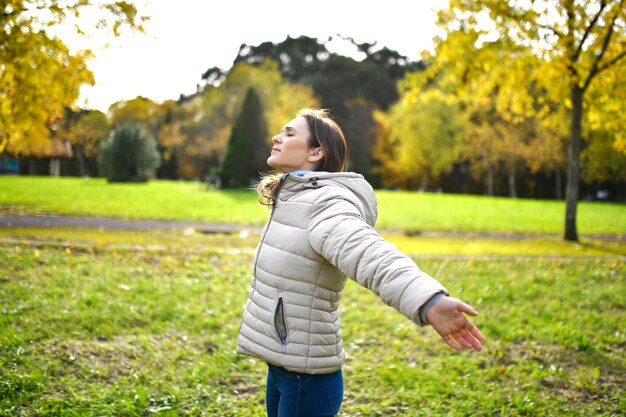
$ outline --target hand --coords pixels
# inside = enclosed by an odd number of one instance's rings
[[[477,328],[463,313],[473,316],[477,316],[479,314],[468,305],[455,298],[449,297],[442,297],[428,310],[426,317],[429,323],[440,335],[446,343],[454,349],[459,350],[463,347],[480,351],[482,348],[481,344],[485,339],[481,332]]]

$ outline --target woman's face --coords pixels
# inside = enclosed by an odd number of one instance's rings
[[[323,158],[323,152],[322,148],[309,148],[308,142],[310,135],[307,122],[304,117],[296,117],[285,125],[281,130],[281,132],[272,138],[273,146],[270,157],[267,160],[268,165],[284,173],[302,170],[314,170],[318,163]]]

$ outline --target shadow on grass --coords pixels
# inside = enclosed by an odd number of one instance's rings
[[[626,257],[626,249],[622,247],[611,246],[609,241],[600,243],[596,242],[581,242],[580,244],[583,248],[588,249],[596,250],[608,254],[622,256]]]

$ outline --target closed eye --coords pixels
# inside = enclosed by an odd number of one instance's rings
[[[284,127],[281,131],[282,133],[286,133],[288,136],[292,136],[296,133],[294,128],[290,127]]]

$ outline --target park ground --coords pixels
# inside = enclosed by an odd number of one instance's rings
[[[258,223],[248,227],[241,223],[231,230],[212,230],[195,227],[136,229],[18,224],[0,228],[0,416],[80,415],[143,416],[263,416],[265,366],[256,360],[234,354],[236,337],[250,281],[250,265],[259,236]],[[416,233],[416,226],[403,233],[392,227],[382,229],[385,237],[414,259],[420,267],[440,279],[454,295],[467,301],[481,313],[474,321],[487,336],[484,352],[456,352],[443,343],[430,328],[418,328],[356,283],[349,281],[343,296],[341,314],[347,360],[344,370],[346,390],[341,416],[621,416],[625,414],[626,336],[626,247],[620,225],[569,244],[550,231],[499,230]],[[50,214],[51,210],[2,201],[0,217]]]

